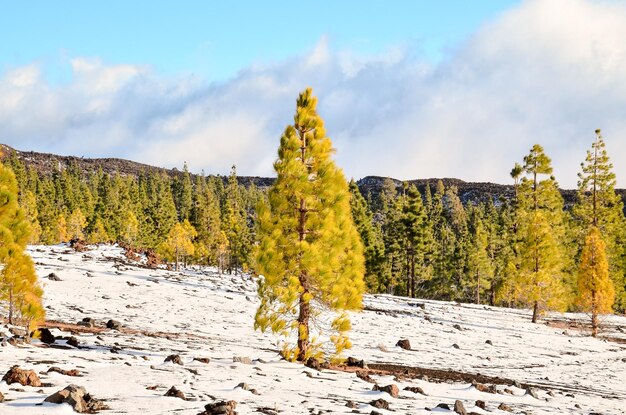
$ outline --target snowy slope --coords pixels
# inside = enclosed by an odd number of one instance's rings
[[[52,366],[78,370],[85,376],[77,378],[54,373],[39,375],[53,386],[38,388],[0,383],[6,402],[0,404],[0,414],[73,414],[69,405],[40,404],[46,396],[74,382],[111,406],[107,414],[196,414],[215,399],[237,400],[239,414],[266,413],[301,414],[336,413],[425,414],[442,402],[451,405],[459,398],[467,410],[482,414],[510,414],[497,408],[503,402],[516,413],[551,414],[623,414],[626,407],[626,343],[588,338],[584,332],[568,326],[585,317],[580,315],[551,315],[561,322],[553,326],[530,324],[528,311],[409,299],[383,295],[365,297],[366,311],[353,315],[353,348],[348,354],[371,363],[385,363],[496,376],[536,386],[538,400],[523,389],[503,384],[496,387],[501,393],[480,392],[468,382],[439,382],[435,379],[419,379],[372,376],[380,386],[395,383],[401,390],[398,398],[371,389],[373,385],[348,372],[324,370],[320,372],[282,360],[277,353],[276,338],[253,330],[252,323],[257,304],[254,282],[247,276],[218,275],[215,269],[201,269],[176,272],[129,266],[118,247],[104,246],[85,253],[74,253],[63,246],[29,248],[44,287],[48,320],[73,324],[88,316],[98,321],[98,332],[73,334],[80,341],[80,348],[50,348],[37,341],[30,345],[0,347],[0,370],[3,374],[12,364],[44,373]],[[612,317],[606,320],[611,336],[625,341],[626,317]],[[173,385],[184,392],[188,400],[162,396]],[[377,409],[367,404],[380,397],[390,403],[390,410]],[[120,320],[124,329],[117,331],[102,328],[108,319]],[[164,363],[166,356],[179,353],[185,365]],[[408,351],[395,346],[399,338],[409,339],[413,350]],[[407,386],[420,386],[428,396],[402,390]],[[235,356],[250,357],[253,364],[232,362]],[[51,281],[44,277],[54,271],[63,281]],[[477,399],[485,402],[487,411],[474,406]],[[68,331],[51,330],[56,336],[69,336]],[[257,393],[236,386],[243,382]],[[345,406],[349,400],[358,404],[355,409]],[[208,365],[193,358],[210,358]],[[454,413],[436,408],[434,413]]]

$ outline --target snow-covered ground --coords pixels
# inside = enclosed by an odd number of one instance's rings
[[[372,376],[380,386],[395,383],[401,391],[397,399],[384,392],[372,391],[373,385],[348,372],[326,370],[318,371],[280,359],[274,336],[253,331],[253,319],[257,304],[254,282],[247,276],[218,275],[214,268],[176,272],[129,266],[118,247],[105,246],[77,254],[63,246],[29,248],[44,287],[48,320],[73,324],[87,317],[95,318],[100,328],[111,318],[124,324],[121,331],[104,329],[94,333],[74,333],[80,347],[54,348],[35,341],[30,345],[0,346],[0,376],[14,364],[41,373],[42,381],[53,385],[39,388],[0,383],[6,401],[0,404],[0,414],[73,414],[69,405],[40,404],[45,397],[73,382],[110,406],[109,414],[197,414],[214,399],[238,401],[237,413],[341,414],[378,412],[382,414],[427,414],[432,407],[435,413],[454,413],[435,406],[462,400],[468,412],[483,414],[511,414],[497,408],[504,402],[514,413],[539,414],[624,414],[626,403],[626,317],[611,317],[604,321],[609,327],[608,335],[624,342],[589,338],[585,332],[568,326],[585,316],[556,314],[549,316],[563,322],[554,325],[530,324],[527,311],[402,298],[384,295],[365,297],[366,310],[353,316],[352,349],[347,353],[368,363],[384,363],[495,376],[537,386],[537,399],[514,385],[497,385],[498,393],[481,392],[469,383],[439,382],[435,379],[412,379],[408,377]],[[50,366],[79,370],[84,377],[69,377],[56,373],[44,374]],[[172,385],[183,391],[189,400],[163,396]],[[390,410],[376,409],[368,404],[379,397],[389,402]],[[164,363],[166,356],[180,354],[184,364]],[[396,346],[398,339],[409,339],[413,350],[408,351]],[[406,386],[421,387],[426,395],[403,390]],[[249,357],[252,364],[234,362],[234,357]],[[53,271],[63,281],[51,281],[45,277]],[[55,336],[70,336],[67,331],[51,329]],[[476,400],[485,401],[486,411],[475,406]],[[9,336],[7,327],[0,328],[0,335]],[[237,386],[243,382],[257,393]],[[348,401],[356,402],[356,408],[345,406]],[[209,364],[194,359],[209,358]]]

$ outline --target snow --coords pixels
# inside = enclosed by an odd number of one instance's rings
[[[626,403],[626,317],[606,317],[607,334],[621,342],[590,338],[586,332],[573,327],[587,318],[578,314],[553,314],[548,317],[559,325],[531,324],[529,311],[395,297],[387,295],[365,296],[365,311],[353,315],[352,349],[347,353],[368,363],[384,363],[495,376],[537,386],[538,399],[509,384],[498,385],[499,394],[480,392],[470,384],[372,375],[379,385],[396,384],[401,391],[398,398],[371,389],[373,385],[360,379],[353,373],[328,370],[318,371],[282,360],[277,352],[277,338],[253,330],[253,319],[258,303],[253,279],[246,275],[219,275],[214,268],[196,268],[177,272],[130,266],[117,246],[101,246],[79,254],[60,244],[52,247],[36,246],[29,248],[44,288],[48,320],[72,324],[91,316],[101,328],[110,318],[121,322],[124,329],[72,334],[80,341],[80,347],[63,349],[46,347],[38,341],[25,345],[0,347],[0,376],[14,364],[36,371],[49,386],[38,388],[0,382],[0,390],[7,400],[0,405],[0,414],[73,414],[69,405],[41,404],[46,396],[74,382],[111,407],[105,414],[197,414],[213,400],[237,400],[239,414],[253,414],[263,407],[285,414],[354,413],[425,414],[442,402],[452,406],[458,398],[468,410],[480,414],[509,414],[496,408],[504,402],[516,413],[549,414],[622,414]],[[69,377],[56,373],[44,374],[52,366],[79,370],[84,377]],[[183,391],[189,400],[163,396],[172,385]],[[367,403],[381,397],[390,403],[390,410],[376,409]],[[395,346],[401,338],[409,339],[413,350],[408,351]],[[183,366],[164,361],[170,354],[180,354]],[[402,390],[407,386],[420,386],[428,396]],[[235,356],[251,357],[252,365],[232,362]],[[475,400],[486,401],[488,412],[475,406]],[[258,395],[236,386],[245,381]],[[45,277],[53,271],[62,281],[50,281]],[[56,328],[51,331],[56,336],[72,335]],[[358,403],[356,409],[345,406],[349,400]],[[454,413],[437,407],[433,413]],[[210,358],[208,365],[193,358]],[[3,327],[0,335],[8,337],[8,328]]]

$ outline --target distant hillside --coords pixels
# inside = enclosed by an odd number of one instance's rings
[[[3,150],[3,157],[7,157],[11,154],[15,154],[25,165],[34,167],[37,171],[45,175],[50,175],[56,171],[65,169],[72,165],[76,165],[81,171],[92,172],[101,169],[104,173],[113,174],[118,173],[122,175],[136,176],[153,171],[161,171],[171,176],[181,175],[182,171],[175,169],[168,169],[117,158],[88,158],[69,156],[62,156],[51,154],[17,150],[5,145],[0,145]],[[447,188],[453,185],[457,187],[459,196],[463,203],[473,203],[484,202],[490,198],[495,201],[502,199],[510,199],[514,193],[513,186],[491,183],[474,183],[452,178],[442,178],[443,183]],[[385,178],[377,176],[367,176],[357,181],[361,193],[366,196],[370,193],[375,199],[382,189]],[[253,184],[260,188],[266,188],[272,185],[275,179],[267,177],[247,176],[239,176],[239,182],[246,186]],[[422,193],[428,185],[434,193],[438,178],[409,180],[409,182],[415,184]],[[561,190],[567,208],[575,202],[576,190]],[[626,189],[616,189],[617,193],[626,201]],[[398,189],[401,189],[402,181],[392,178]]]

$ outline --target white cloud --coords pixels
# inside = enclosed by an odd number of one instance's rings
[[[319,110],[338,150],[337,159],[349,176],[388,175],[400,178],[455,177],[467,180],[509,182],[508,173],[535,142],[543,144],[554,163],[556,177],[565,187],[575,187],[576,173],[597,128],[602,127],[620,184],[626,187],[626,70],[626,6],[621,3],[586,0],[529,0],[487,24],[436,66],[412,57],[410,50],[395,47],[378,56],[360,56],[348,51],[333,51],[326,36],[307,53],[278,63],[250,66],[225,83],[210,84],[192,77],[162,79],[145,66],[107,65],[96,59],[72,59],[73,80],[68,85],[48,85],[36,64],[12,70],[0,78],[0,140],[18,148],[88,156],[118,156],[174,168],[187,160],[192,170],[226,174],[234,162],[241,174],[269,175],[281,132],[292,119],[297,92],[311,85],[319,98]]]

